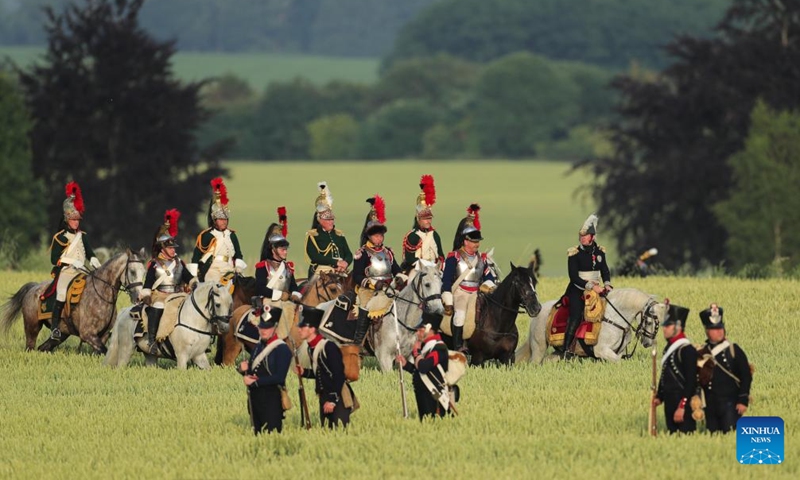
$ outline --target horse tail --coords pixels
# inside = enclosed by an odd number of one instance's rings
[[[126,365],[135,346],[128,344],[133,343],[133,335],[135,328],[135,323],[130,317],[130,308],[125,308],[118,314],[108,342],[106,355],[103,364],[113,368]],[[130,337],[130,342],[126,343],[126,337]]]
[[[515,363],[530,361],[531,357],[531,346],[530,344],[531,340],[531,336],[529,335],[525,342],[516,349],[515,354]]]
[[[24,303],[25,299],[30,293],[34,289],[39,285],[34,282],[29,282],[21,287],[8,301],[0,307],[0,331],[5,334],[8,333],[15,319],[20,316]]]
[[[116,328],[112,329],[110,338],[107,344],[107,350],[105,358],[103,364],[109,366],[116,367],[118,363],[119,351],[119,338],[120,334],[117,332],[121,329]]]

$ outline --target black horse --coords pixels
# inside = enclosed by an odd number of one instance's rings
[[[510,273],[491,294],[479,294],[476,307],[476,330],[467,342],[471,358],[470,365],[481,365],[488,360],[497,360],[506,365],[512,365],[520,334],[515,323],[521,306],[530,317],[537,315],[542,309],[536,290],[537,280],[531,267],[518,267],[512,264]],[[452,347],[451,338],[445,336],[445,342]]]

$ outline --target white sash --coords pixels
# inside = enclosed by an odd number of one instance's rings
[[[275,301],[280,299],[283,292],[277,289],[276,286],[283,275],[285,274],[286,268],[285,262],[281,261],[279,266],[270,279],[267,284],[267,287],[273,290],[271,300]],[[269,264],[266,265],[269,267]]]
[[[285,344],[284,340],[277,339],[268,345],[265,349],[260,352],[253,361],[253,365],[250,366],[251,370],[255,371],[255,366],[259,365],[263,361],[265,361],[270,353],[281,344]],[[268,362],[265,362],[265,367],[270,375],[273,373],[269,370]]]
[[[711,350],[711,355],[715,358],[717,355],[730,346],[729,340],[725,340],[719,344]]]
[[[78,231],[72,240],[62,254],[60,258],[70,260],[67,262],[63,262],[74,266],[77,268],[83,265],[74,265],[73,260],[78,260],[73,255],[78,247],[78,245],[82,245],[82,232]]]
[[[661,362],[661,367],[663,367],[669,357],[679,348],[684,345],[690,344],[691,343],[686,337],[679,339],[672,344],[667,350],[662,357]]]

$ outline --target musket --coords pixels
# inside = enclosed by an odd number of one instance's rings
[[[399,377],[399,383],[400,387],[403,417],[408,418],[409,416],[406,393],[402,366],[398,365]],[[395,321],[396,345],[397,355],[402,356],[399,340],[400,334],[398,325],[399,321],[396,314],[396,304],[393,300],[392,307],[393,314]]]
[[[302,376],[298,375],[299,386],[298,391],[301,409],[301,424],[307,430],[311,429],[311,421]],[[290,334],[288,338],[292,346],[292,354],[296,366],[300,366],[299,359],[297,355],[297,349],[294,340]]]
[[[651,393],[648,421],[648,432],[650,436],[657,437],[657,421],[655,400],[657,396],[657,350],[655,344],[651,352],[652,364]]]

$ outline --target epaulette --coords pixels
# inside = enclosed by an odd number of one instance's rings
[[[202,240],[203,235],[204,235],[213,229],[209,227],[198,234],[196,241],[196,247],[200,252],[205,254],[215,242],[216,238],[212,235],[212,239],[207,245],[203,245]]]
[[[356,260],[360,259],[363,255],[364,253],[364,249],[363,247],[359,247],[361,248],[357,249],[353,256],[353,259]]]
[[[344,236],[343,232],[342,231],[338,229],[334,229],[335,234],[339,236]]]
[[[447,258],[457,257],[457,251],[452,251],[447,254]]]
[[[51,243],[51,250],[52,248],[53,243],[57,243],[61,246],[63,247],[67,246],[69,242],[67,241],[66,240],[63,244],[61,241],[58,237],[63,233],[66,231],[62,229],[53,236],[53,239]]]
[[[286,265],[290,272],[291,272],[293,276],[295,271],[294,267],[294,263],[290,261],[285,261]]]
[[[417,235],[418,242],[415,244],[410,244],[408,241],[409,236],[412,234],[416,234],[416,230],[411,230],[413,231],[408,232],[403,239],[402,246],[403,244],[403,250],[408,252],[412,252],[416,251],[422,247],[422,243],[419,239],[419,236]]]
[[[568,256],[572,256],[576,255],[579,251],[578,247],[576,246],[574,247],[570,247],[568,250]]]
[[[146,269],[149,270],[149,269],[155,262],[155,260],[151,258],[148,262],[146,266]]]
[[[605,253],[606,251],[605,247],[598,245],[599,250]]]
[[[318,230],[316,229],[311,229],[306,232],[306,236],[314,236],[312,237],[318,236]]]
[[[257,269],[264,268],[266,265],[266,261],[261,261],[257,263],[256,262],[255,267]]]

